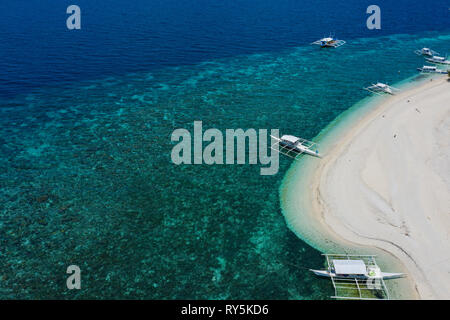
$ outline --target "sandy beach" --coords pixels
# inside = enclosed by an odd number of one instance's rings
[[[291,168],[281,192],[282,208],[289,226],[304,240],[323,251],[338,250],[344,248],[354,252],[377,253],[380,257],[382,267],[397,272],[399,267],[408,274],[407,279],[391,286],[395,298],[450,299],[450,83],[444,75],[407,88],[393,96],[378,98],[375,105],[348,120],[342,128],[326,133],[322,146],[324,157],[319,161],[309,158]]]

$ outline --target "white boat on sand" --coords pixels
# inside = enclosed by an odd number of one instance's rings
[[[374,255],[360,255],[338,254],[324,254],[327,260],[327,266],[326,270],[321,270],[309,269],[318,276],[330,278],[336,293],[332,298],[343,299],[359,299],[363,300],[380,299],[389,299],[389,293],[385,284],[384,280],[396,279],[405,277],[405,273],[394,273],[382,272],[376,262]]]
[[[280,138],[271,135],[272,139],[276,141],[272,146],[271,144],[271,149],[296,160],[303,154],[307,154],[316,157],[321,157],[317,148],[317,144],[311,141],[294,136],[290,135],[284,135]]]

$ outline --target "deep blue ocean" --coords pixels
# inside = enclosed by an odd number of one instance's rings
[[[75,81],[120,75],[130,72],[148,71],[168,66],[178,66],[246,54],[275,51],[307,44],[331,33],[346,40],[363,37],[373,37],[392,34],[413,34],[426,31],[440,31],[449,29],[450,23],[448,0],[421,1],[401,0],[381,0],[376,3],[382,9],[382,30],[367,30],[366,25],[366,9],[374,1],[358,0],[337,1],[331,0],[173,0],[111,0],[107,1],[93,0],[62,1],[48,0],[5,0],[0,2],[0,94],[7,95],[20,93],[47,85],[52,86]],[[72,4],[78,4],[82,12],[82,30],[69,32],[66,27],[66,8]]]
[[[443,54],[450,53],[450,14],[448,1],[376,1],[381,10],[381,30],[368,30],[366,9],[373,1],[216,0],[54,1],[3,0],[0,4],[0,199],[0,298],[20,298],[249,299],[327,299],[332,293],[330,282],[313,277],[306,269],[324,266],[320,253],[299,239],[287,228],[279,206],[279,188],[290,161],[282,157],[279,174],[272,176],[261,176],[256,165],[175,165],[170,161],[171,134],[177,127],[192,130],[194,120],[202,120],[204,128],[279,128],[281,132],[312,139],[331,121],[367,95],[361,88],[376,81],[394,83],[414,76],[425,62],[412,51],[427,46]],[[66,289],[66,267],[72,264],[79,265],[82,275],[82,290]],[[308,44],[331,33],[348,42],[341,48],[326,50]],[[71,3],[81,7],[81,30],[68,30],[66,9]]]

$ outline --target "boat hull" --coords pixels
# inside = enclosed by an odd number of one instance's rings
[[[442,70],[432,71],[421,69],[423,68],[420,68],[416,69],[422,73],[427,74],[447,74],[447,71]]]
[[[446,60],[445,61],[441,61],[430,59],[426,59],[426,61],[427,61],[434,64],[445,65],[450,65],[450,61]]]

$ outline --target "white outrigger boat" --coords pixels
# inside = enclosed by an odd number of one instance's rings
[[[421,48],[423,49],[413,51],[418,55],[421,56],[427,56],[431,57],[434,56],[438,56],[439,54],[439,53],[435,51],[430,49],[431,48]]]
[[[382,272],[376,262],[374,255],[360,255],[338,254],[325,254],[327,261],[327,270],[319,270],[309,269],[315,274],[322,277],[326,277],[331,279],[336,294],[331,298],[346,299],[389,299],[389,294],[386,286],[384,280],[396,279],[405,277],[405,273],[392,273]]]
[[[421,68],[417,68],[417,70],[424,74],[446,74],[449,72],[444,70],[439,69],[435,66],[424,66]]]
[[[450,65],[450,60],[447,60],[446,58],[439,56],[433,56],[430,58],[426,58],[426,62],[427,61],[431,63],[437,64]]]
[[[380,95],[384,93],[394,95],[394,91],[399,91],[400,89],[395,88],[386,84],[378,82],[379,83],[373,84],[371,86],[363,88],[363,89],[376,94]]]
[[[316,41],[310,44],[319,45],[323,48],[329,47],[336,48],[341,46],[345,44],[346,42],[343,40],[336,39],[335,37],[330,35],[329,37],[325,37]]]
[[[311,141],[290,135],[284,135],[280,138],[270,135],[276,142],[270,147],[271,149],[296,160],[303,154],[307,154],[316,157],[321,157],[317,148],[317,144]]]

